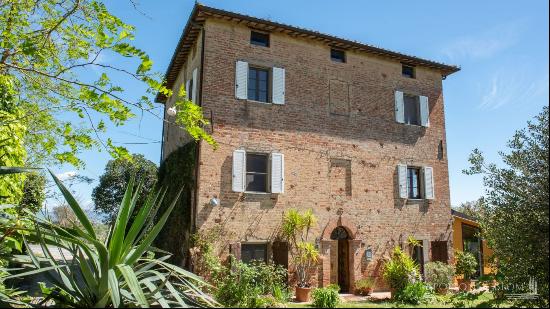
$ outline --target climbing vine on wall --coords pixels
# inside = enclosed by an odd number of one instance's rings
[[[163,209],[167,208],[174,199],[183,186],[183,191],[168,221],[156,240],[156,246],[173,254],[172,262],[177,264],[184,265],[187,261],[191,228],[191,211],[192,191],[194,184],[194,173],[196,161],[196,155],[197,143],[190,142],[172,152],[161,164],[159,170],[158,185],[162,188],[168,189],[161,208],[157,213],[163,213]]]

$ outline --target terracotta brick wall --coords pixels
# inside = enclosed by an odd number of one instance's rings
[[[291,37],[280,33],[271,33],[270,48],[249,45],[250,28],[217,19],[208,19],[205,24],[206,35],[204,72],[203,107],[206,114],[213,113],[213,137],[220,143],[216,151],[204,142],[201,147],[197,213],[197,226],[202,229],[219,225],[236,234],[235,241],[271,241],[276,233],[284,211],[291,208],[312,209],[319,220],[313,232],[314,238],[321,240],[323,231],[329,222],[344,218],[348,228],[356,230],[353,252],[355,280],[362,276],[378,276],[384,257],[388,255],[394,245],[405,242],[410,235],[431,240],[448,240],[451,255],[451,221],[441,74],[431,69],[417,67],[415,79],[401,77],[401,63],[383,58],[347,50],[347,63],[338,63],[330,61],[330,48],[317,41]],[[257,152],[282,152],[285,157],[285,194],[240,194],[231,191],[232,151],[239,148]],[[286,68],[286,101],[283,106],[235,99],[235,63],[238,59],[257,65]],[[398,163],[434,167],[435,199],[430,201],[405,202],[398,198],[396,167]],[[430,128],[396,124],[394,112],[394,90],[428,96],[430,105]],[[331,181],[331,163],[348,161],[351,180],[343,189],[346,193],[334,197]],[[366,261],[362,254],[370,246],[373,251],[373,261]],[[346,184],[345,168],[332,178]],[[208,202],[215,195],[221,200],[221,206],[211,207]],[[324,262],[323,270],[334,282],[334,275]],[[331,104],[331,84],[339,87]]]

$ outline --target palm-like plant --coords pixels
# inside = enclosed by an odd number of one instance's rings
[[[41,246],[43,257],[39,257],[29,250],[27,255],[14,256],[17,261],[30,264],[33,269],[7,277],[16,278],[44,272],[53,284],[52,288],[42,290],[46,292],[46,299],[54,299],[57,305],[80,307],[119,307],[136,306],[147,307],[151,306],[172,307],[213,307],[218,305],[212,298],[201,291],[201,287],[207,285],[201,278],[166,261],[171,256],[150,246],[164,225],[176,204],[179,194],[155,223],[153,219],[164,197],[166,190],[158,190],[151,193],[130,225],[129,218],[136,204],[141,185],[135,186],[132,178],[127,188],[116,219],[106,240],[100,240],[89,219],[82,208],[60,180],[50,171],[56,184],[79,221],[80,225],[67,228],[54,225],[50,221],[34,217],[35,223],[30,236],[25,238],[25,243],[34,242]],[[51,250],[59,250],[61,261],[55,259]],[[65,255],[62,249],[70,253],[72,259]],[[161,254],[160,258],[155,258],[154,254]]]
[[[311,269],[314,267],[318,260],[319,254],[316,248],[309,240],[310,230],[316,224],[316,219],[311,210],[308,210],[302,214],[294,209],[289,209],[284,215],[281,231],[282,237],[288,240],[291,246],[290,252],[294,262],[298,281],[297,283],[298,287],[305,288],[310,286]]]

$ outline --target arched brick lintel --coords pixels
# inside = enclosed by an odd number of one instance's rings
[[[322,234],[322,240],[330,240],[330,237],[333,230],[338,227],[344,227],[348,233],[350,239],[355,239],[358,229],[356,225],[352,221],[349,217],[341,216],[336,218],[331,218],[325,227]]]

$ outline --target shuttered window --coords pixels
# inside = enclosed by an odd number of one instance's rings
[[[404,93],[401,91],[395,91],[395,112],[396,122],[411,125],[417,125],[427,127],[429,126],[429,110],[428,97],[424,96],[413,95]]]
[[[398,171],[399,197],[405,199],[434,199],[435,195],[433,171],[433,167],[422,167],[422,168],[398,164]]]
[[[232,187],[234,192],[284,193],[284,155],[280,153],[263,154],[261,153],[249,153],[240,149],[233,152],[233,164]]]
[[[237,61],[236,65],[235,86],[235,94],[236,98],[276,104],[285,104],[285,69],[277,67],[266,68],[250,66],[246,61]]]

